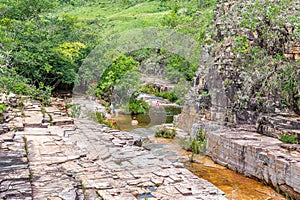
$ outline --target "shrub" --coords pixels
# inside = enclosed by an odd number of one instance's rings
[[[195,138],[192,139],[191,137],[183,141],[182,142],[181,144],[183,149],[188,150],[186,151],[191,151],[192,153],[191,157],[191,161],[193,161],[194,155],[197,154],[204,154],[206,150],[206,147],[207,139],[204,134],[202,129],[201,128],[198,132],[198,133]]]
[[[173,139],[176,135],[177,133],[175,129],[173,128],[169,128],[165,126],[164,126],[160,127],[160,128],[156,130],[155,137],[161,137],[169,139]]]
[[[154,86],[154,84],[146,84],[148,85],[144,85],[139,88],[138,91],[143,93],[150,94],[154,94],[158,92],[158,91]]]
[[[52,88],[49,86],[44,86],[44,84],[42,83],[40,83],[39,87],[33,91],[32,97],[37,100],[40,100],[44,106],[46,105],[50,105],[51,103],[51,94]]]
[[[144,114],[148,112],[149,108],[149,107],[148,103],[142,100],[132,99],[130,99],[129,106],[129,112],[132,114]]]
[[[139,114],[144,114],[148,112],[149,108],[149,104],[143,100],[139,99],[139,100],[137,99],[138,93],[136,92],[134,93],[133,94],[129,100],[129,112],[134,115]]]
[[[110,99],[113,93],[114,87],[116,83],[120,82],[120,80],[125,78],[128,73],[132,73],[137,72],[141,69],[138,68],[139,64],[139,63],[132,58],[132,57],[124,55],[121,55],[117,58],[116,58],[110,66],[104,70],[99,81],[97,85],[96,94],[99,97],[105,100],[112,100]],[[135,78],[133,77],[129,77],[133,79]]]

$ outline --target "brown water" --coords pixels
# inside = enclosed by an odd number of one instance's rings
[[[283,196],[277,193],[270,187],[266,186],[260,182],[253,180],[226,168],[220,165],[214,163],[209,157],[205,156],[199,156],[195,159],[200,163],[187,163],[186,166],[189,170],[199,177],[209,181],[226,193],[227,198],[233,200],[267,200],[265,199],[272,200],[278,200],[285,199]]]

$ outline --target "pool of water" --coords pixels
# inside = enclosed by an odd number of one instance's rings
[[[130,114],[118,113],[115,118],[117,126],[120,130],[123,130],[130,131],[134,129],[139,128],[149,127],[166,123],[172,123],[173,121],[174,115],[180,114],[182,108],[178,106],[168,105],[162,105],[158,107],[151,107],[148,113],[146,114],[139,114],[134,116],[138,121],[139,122],[137,126],[132,126],[131,123],[133,118]]]

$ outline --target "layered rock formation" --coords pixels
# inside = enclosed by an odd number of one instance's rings
[[[200,61],[200,66],[194,79],[194,84],[186,98],[182,114],[177,117],[175,121],[176,125],[195,136],[201,128],[208,134],[208,155],[218,162],[241,173],[261,180],[289,194],[295,198],[299,198],[299,168],[299,151],[289,151],[281,147],[283,143],[279,140],[283,134],[289,137],[299,136],[294,142],[300,142],[300,117],[300,66],[299,61],[300,25],[300,1],[249,1],[235,0],[233,1],[218,1],[213,22],[210,30],[207,35],[211,35],[203,45]],[[239,127],[246,124],[254,127],[246,132],[238,130],[232,131],[231,127]],[[299,144],[295,144],[291,149],[299,149]]]

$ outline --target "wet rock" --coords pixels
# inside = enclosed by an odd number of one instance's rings
[[[3,134],[8,132],[9,130],[9,128],[4,124],[0,124],[0,134]]]

